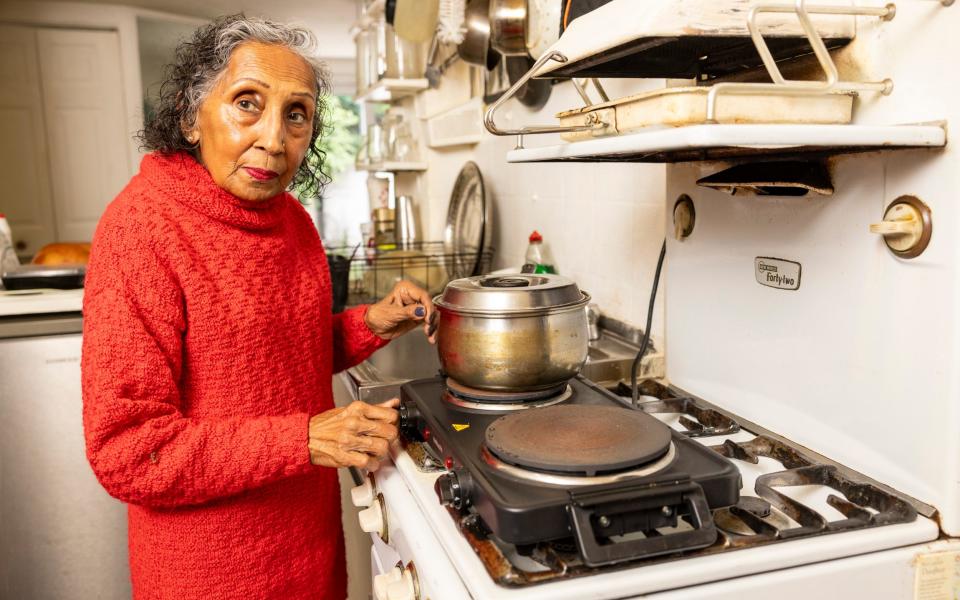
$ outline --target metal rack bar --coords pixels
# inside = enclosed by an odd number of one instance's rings
[[[548,61],[553,60],[564,63],[569,59],[563,54],[554,50],[546,53],[539,58],[530,69],[497,100],[487,110],[484,116],[484,125],[489,132],[495,135],[502,136],[518,135],[517,149],[523,147],[523,136],[529,134],[540,134],[589,131],[603,129],[608,125],[598,117],[594,115],[595,119],[589,120],[587,124],[579,126],[529,126],[518,129],[500,129],[495,122],[496,113],[503,104],[513,97],[522,86],[533,77],[536,72]],[[589,106],[589,99],[582,88],[578,89]]]
[[[796,0],[794,5],[779,4],[757,5],[752,7],[748,15],[747,23],[751,38],[773,83],[720,83],[712,86],[707,98],[707,122],[716,123],[716,108],[718,96],[722,93],[736,92],[742,94],[762,95],[769,92],[792,95],[822,95],[835,92],[854,91],[873,91],[888,95],[893,90],[893,82],[889,79],[879,82],[852,82],[840,81],[837,67],[810,17],[811,14],[823,14],[879,17],[884,20],[891,20],[896,15],[896,6],[891,3],[881,7],[852,6],[848,7],[822,5],[806,6],[806,0]],[[826,77],[824,81],[788,80],[784,78],[757,24],[757,16],[763,13],[795,13],[821,67]]]

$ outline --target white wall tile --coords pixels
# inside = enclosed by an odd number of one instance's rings
[[[590,292],[605,313],[640,327],[644,324],[652,279],[664,233],[664,205],[665,173],[663,165],[635,164],[575,163],[507,164],[504,155],[515,146],[515,138],[487,136],[476,146],[427,153],[431,211],[441,211],[442,215],[429,215],[430,223],[444,222],[447,202],[456,174],[468,159],[477,162],[495,201],[495,268],[521,265],[529,234],[536,228],[543,234],[560,272],[574,279],[584,289]],[[583,104],[569,83],[555,86],[548,105],[538,113],[508,103],[503,124],[522,125],[551,123],[553,113]],[[613,82],[608,87],[612,98],[663,84],[659,82]],[[663,298],[658,298],[653,330],[654,337],[661,337],[663,324]],[[524,143],[529,147],[558,142],[528,136]]]

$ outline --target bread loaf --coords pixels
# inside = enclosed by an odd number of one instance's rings
[[[47,265],[62,265],[69,264],[73,265],[80,264],[85,265],[89,262],[90,244],[86,243],[74,242],[76,243],[57,243],[49,244],[41,248],[32,259],[32,264]]]

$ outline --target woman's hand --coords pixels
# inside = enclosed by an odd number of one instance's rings
[[[438,316],[431,299],[426,291],[406,280],[400,280],[385,298],[378,302],[369,306],[365,318],[367,326],[378,336],[385,339],[393,339],[415,328],[422,323],[424,331],[431,343],[435,343],[435,333]]]
[[[308,442],[311,464],[337,468],[344,467],[355,467],[375,471],[388,452],[389,445],[398,435],[397,427],[399,399],[395,398],[377,405],[371,405],[357,400],[347,406],[335,408],[309,418]]]

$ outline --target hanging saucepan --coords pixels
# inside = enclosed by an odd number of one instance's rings
[[[440,316],[437,335],[437,346],[443,371],[462,385],[484,390],[507,391],[529,391],[547,389],[561,384],[578,374],[586,359],[588,351],[588,327],[585,307],[591,298],[572,281],[559,275],[517,274],[477,276],[451,281],[434,301]]]
[[[458,54],[466,62],[484,67],[488,70],[492,70],[498,63],[500,59],[500,53],[490,51],[490,39],[489,0],[470,0],[466,7],[464,24],[465,32],[463,41],[458,47]]]
[[[506,68],[506,58],[502,56],[499,62],[492,70],[484,72],[484,85],[483,102],[486,104],[491,104],[497,101],[510,87],[510,83]],[[491,49],[492,53],[500,55]]]
[[[546,79],[534,79],[527,81],[517,92],[514,97],[524,105],[534,110],[538,110],[545,105],[552,92],[552,83]],[[535,61],[529,57],[525,56],[504,56],[510,86],[519,80],[532,68]]]
[[[489,0],[490,41],[493,48],[504,56],[527,56],[528,52],[526,44],[527,13],[527,0]]]

